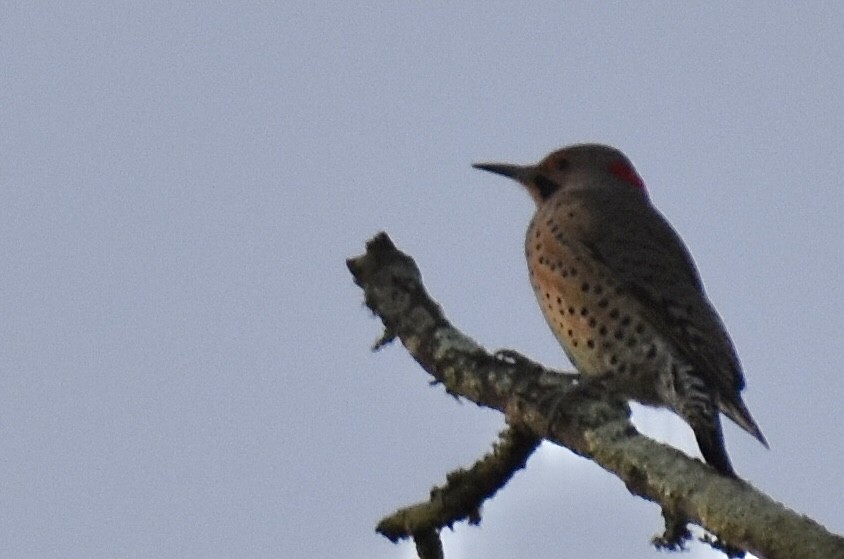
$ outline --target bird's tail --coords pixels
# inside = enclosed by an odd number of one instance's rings
[[[719,407],[722,413],[723,413],[739,426],[754,437],[767,448],[769,448],[767,441],[745,405],[739,395],[735,399],[725,400],[719,400]]]
[[[699,447],[706,462],[722,474],[728,477],[737,478],[725,448],[720,419],[716,412],[713,416],[707,417],[708,421],[697,421],[691,424]]]

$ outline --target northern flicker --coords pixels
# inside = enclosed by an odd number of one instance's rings
[[[723,323],[708,300],[692,258],[676,232],[650,202],[642,179],[626,156],[612,147],[594,144],[573,145],[551,153],[535,166],[492,163],[476,164],[476,168],[503,175],[522,183],[538,206],[527,231],[525,246],[530,281],[545,318],[573,365],[585,378],[600,377],[618,396],[652,406],[666,407],[681,416],[692,428],[705,461],[724,475],[736,477],[725,449],[719,410],[767,447],[765,439],[739,395],[745,384],[740,363]]]

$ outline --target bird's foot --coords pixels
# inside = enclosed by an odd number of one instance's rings
[[[572,385],[555,387],[549,389],[548,393],[542,396],[538,403],[540,411],[546,419],[545,434],[550,435],[555,424],[566,412],[566,407],[577,403],[587,397],[594,397],[607,389],[605,379],[599,376],[593,376],[585,377],[580,375],[576,384]]]

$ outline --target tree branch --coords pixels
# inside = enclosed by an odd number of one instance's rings
[[[470,524],[480,524],[480,505],[492,496],[507,483],[514,473],[525,466],[527,459],[542,441],[521,427],[508,427],[499,437],[491,452],[478,461],[469,469],[460,469],[447,475],[447,484],[431,490],[429,501],[413,505],[399,510],[379,522],[376,531],[394,542],[407,537],[413,537],[417,546],[417,553],[421,559],[442,559],[442,548],[438,536],[438,530],[446,526],[451,527],[457,521],[468,520]]]
[[[659,504],[667,521],[663,544],[673,548],[683,543],[685,520],[698,524],[718,538],[714,545],[737,556],[742,549],[769,559],[801,557],[808,559],[844,558],[844,538],[831,533],[817,523],[790,510],[743,481],[723,477],[709,467],[675,449],[639,434],[629,421],[629,407],[602,390],[576,383],[576,376],[556,373],[510,351],[505,355],[492,355],[449,323],[440,308],[425,291],[418,268],[410,257],[397,250],[387,235],[381,232],[366,244],[366,254],[346,261],[356,283],[364,290],[366,304],[384,323],[385,333],[376,348],[398,337],[416,361],[452,394],[504,413],[510,425],[565,447],[593,461],[622,480],[631,493]],[[401,511],[378,524],[391,539],[419,535],[416,543],[429,542],[433,530],[449,525],[462,515],[449,514],[438,523],[407,524],[406,517],[394,523]],[[495,490],[475,492],[475,511]]]

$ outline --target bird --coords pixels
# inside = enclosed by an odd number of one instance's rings
[[[600,143],[574,144],[552,152],[534,166],[503,163],[476,163],[473,167],[508,177],[522,184],[537,205],[527,231],[524,243],[530,282],[545,319],[570,361],[585,380],[600,379],[616,395],[648,406],[668,408],[690,425],[705,462],[726,477],[737,478],[725,447],[720,412],[768,448],[766,439],[740,396],[746,382],[737,353],[722,320],[708,298],[691,254],[671,225],[651,203],[645,183],[628,158],[620,150]]]

